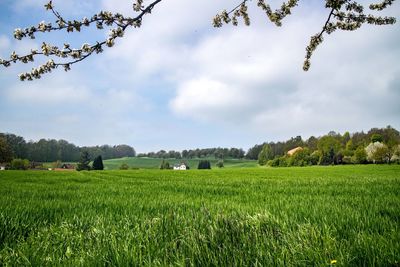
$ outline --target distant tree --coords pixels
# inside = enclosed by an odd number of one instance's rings
[[[187,157],[188,159],[188,151],[187,150],[183,150],[182,153],[182,158],[186,159]]]
[[[182,154],[180,152],[176,151],[175,150],[173,158],[178,159],[182,159]]]
[[[16,170],[27,170],[29,168],[30,164],[28,160],[26,159],[13,159],[11,162],[11,169]]]
[[[170,169],[170,165],[168,161],[166,161],[163,159],[160,165],[160,169],[162,170],[166,169]]]
[[[316,150],[317,151],[312,152],[310,156],[310,159],[311,165],[317,165],[321,156],[322,155],[320,151]]]
[[[129,165],[125,163],[124,163],[120,165],[119,169],[122,170],[129,170]]]
[[[350,134],[347,130],[347,133],[346,131],[342,137],[342,143],[344,147],[351,138]]]
[[[384,144],[379,142],[374,142],[376,143],[370,143],[365,149],[367,156],[367,160],[374,163],[382,163],[389,162],[390,159],[388,147]]]
[[[273,167],[279,167],[279,162],[280,158],[278,157],[274,158],[276,159],[271,160],[270,159],[267,163],[268,166]]]
[[[93,162],[92,166],[93,170],[104,170],[104,167],[102,157],[101,155],[100,155],[96,157]]]
[[[373,134],[371,137],[371,143],[375,143],[378,142],[382,143],[383,142],[383,138],[381,134]]]
[[[384,142],[388,147],[390,149],[395,147],[400,144],[400,132],[390,126],[387,126],[383,131],[383,136]]]
[[[209,160],[200,160],[198,165],[198,169],[211,169],[211,165]]]
[[[7,142],[6,138],[0,136],[0,162],[5,163],[7,163],[11,161],[13,157],[13,153],[11,148]]]
[[[27,158],[28,156],[27,149],[27,145],[25,140],[23,137],[12,134],[6,133],[8,134],[0,134],[0,138],[1,137],[5,138],[8,145],[11,149],[14,158]]]
[[[393,162],[400,163],[400,145],[397,145],[397,146],[393,148],[393,151],[391,161]]]
[[[373,154],[373,159],[375,163],[390,163],[391,155],[389,149],[386,145],[384,145],[379,147],[378,147]]]
[[[352,139],[351,137],[353,149],[357,149],[357,148],[362,146],[363,147],[367,146],[370,142],[370,137],[369,139],[368,135],[363,132],[357,132],[352,134]]]
[[[368,132],[368,136],[370,136],[370,139],[368,143],[370,142],[374,143],[374,141],[386,144],[389,148],[391,148],[399,144],[400,144],[400,132],[390,126],[385,127],[387,128],[373,128]],[[376,135],[379,138],[373,141],[372,140]]]
[[[354,144],[352,139],[350,139],[346,144],[345,148],[347,149],[345,150],[351,151],[355,150],[357,148]]]
[[[367,158],[367,154],[365,148],[361,146],[355,150],[353,157],[352,155],[352,162],[356,164],[364,164],[368,162]]]
[[[262,145],[256,145],[248,150],[248,152],[247,152],[245,157],[248,159],[254,160],[258,160],[258,156],[260,153],[264,145],[265,144],[260,144]]]
[[[318,142],[318,149],[321,153],[321,156],[319,162],[320,165],[324,165],[337,164],[338,162],[337,157],[336,157],[341,148],[341,144],[338,139],[336,133],[332,132],[329,133],[329,134],[320,138]]]
[[[83,151],[82,153],[81,151],[81,156],[78,164],[76,169],[79,171],[85,170],[89,170],[92,168],[89,166],[90,160],[90,156],[88,152],[87,151]]]
[[[309,148],[311,152],[313,152],[318,149],[317,145],[318,143],[318,139],[316,137],[312,136],[306,141],[306,146]]]
[[[287,156],[280,156],[282,157],[277,157],[272,160],[270,160],[267,162],[268,166],[275,167],[288,167],[289,165],[289,160]]]
[[[114,156],[115,158],[130,157],[134,157],[136,156],[136,152],[135,152],[134,148],[128,145],[116,145],[118,146],[114,146]]]
[[[308,148],[304,148],[295,152],[292,156],[289,157],[289,166],[305,166],[312,165],[310,155],[310,151]]]
[[[262,149],[258,157],[258,161],[259,165],[266,165],[267,161],[273,159],[274,157],[273,152],[270,145],[269,144],[265,144]]]
[[[304,147],[304,141],[303,141],[301,136],[295,136],[297,137],[292,138],[285,142],[284,146],[285,154],[288,151],[297,147]]]

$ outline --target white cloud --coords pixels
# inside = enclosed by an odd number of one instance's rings
[[[245,93],[237,88],[231,87],[218,81],[210,80],[202,77],[201,79],[191,80],[180,85],[176,98],[171,101],[170,105],[175,112],[179,115],[192,117],[206,121],[211,120],[214,116],[217,120],[222,117],[228,117],[238,113],[251,107],[251,103],[247,97],[242,93]]]
[[[235,127],[239,124],[255,133],[272,137],[294,135],[298,133],[313,134],[326,132],[333,129],[355,129],[380,126],[387,121],[380,121],[371,108],[385,110],[385,102],[392,101],[390,94],[390,85],[400,72],[393,53],[399,54],[394,45],[399,40],[394,33],[396,26],[372,27],[349,33],[335,33],[327,38],[314,54],[311,71],[307,73],[302,71],[305,49],[311,35],[319,31],[328,14],[315,11],[316,5],[300,5],[280,29],[265,23],[265,15],[258,12],[253,12],[251,27],[236,27],[226,26],[221,29],[212,29],[209,19],[220,9],[213,3],[197,2],[196,6],[190,1],[175,0],[161,4],[154,13],[145,18],[143,28],[132,30],[112,49],[107,52],[107,60],[121,62],[125,67],[117,66],[132,74],[138,81],[156,76],[175,84],[176,95],[167,103],[175,116],[209,123],[214,126],[222,123]],[[122,12],[130,7],[130,1],[121,1],[115,4],[104,0],[103,7]],[[220,3],[222,9],[230,6],[229,0]],[[388,119],[392,111],[383,111]]]
[[[393,53],[398,54],[398,50],[389,48],[399,41],[393,27],[380,28],[376,31],[371,27],[350,33],[338,33],[326,38],[326,42],[319,47],[312,60],[312,69],[308,74],[301,70],[305,45],[310,34],[310,28],[321,20],[321,16],[309,17],[305,20],[286,24],[282,32],[271,31],[267,32],[259,26],[249,30],[241,28],[211,36],[199,44],[190,52],[192,61],[186,66],[196,66],[191,77],[177,81],[177,93],[170,106],[175,114],[202,120],[207,119],[210,123],[230,122],[233,128],[239,124],[272,138],[277,136],[286,137],[300,133],[307,135],[326,132],[333,129],[350,129],[354,130],[393,123],[393,109],[386,107],[386,103],[400,100],[397,95],[394,101],[390,92],[393,80],[398,80],[400,73],[397,57],[393,57]],[[202,80],[196,79],[198,75],[224,86],[214,87],[213,93],[228,96],[218,98],[206,97],[209,90]],[[382,113],[386,114],[387,120],[382,120]]]
[[[12,101],[19,104],[27,104],[31,105],[38,104],[57,105],[62,104],[83,103],[90,100],[91,95],[88,89],[80,86],[76,87],[72,85],[64,85],[44,86],[38,83],[27,84],[18,84],[7,91],[8,98]]]

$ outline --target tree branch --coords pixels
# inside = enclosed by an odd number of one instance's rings
[[[55,62],[51,58],[47,63],[35,68],[30,72],[20,74],[20,80],[31,80],[41,78],[42,74],[50,72],[53,69],[63,66],[66,71],[70,70],[71,65],[78,63],[91,56],[94,52],[99,53],[103,52],[103,46],[113,47],[116,39],[123,37],[126,29],[131,26],[136,27],[140,27],[143,18],[146,14],[150,14],[155,6],[163,0],[155,0],[145,8],[141,9],[139,14],[135,17],[125,17],[120,14],[113,14],[110,12],[101,12],[95,15],[90,19],[84,18],[81,22],[77,21],[72,21],[65,22],[64,18],[55,10],[52,1],[45,5],[47,10],[51,10],[57,19],[57,27],[52,26],[51,23],[46,24],[42,22],[36,27],[31,27],[24,30],[16,29],[14,33],[14,37],[19,40],[26,37],[35,38],[34,34],[37,32],[48,32],[66,29],[67,32],[80,31],[82,26],[89,26],[96,22],[97,29],[103,29],[103,24],[109,26],[116,25],[117,28],[112,29],[108,39],[101,42],[97,42],[95,45],[83,44],[80,49],[71,49],[69,44],[64,44],[64,49],[60,49],[56,46],[51,45],[43,42],[40,52],[33,49],[30,54],[20,56],[13,52],[9,60],[4,60],[0,59],[0,65],[7,67],[14,63],[18,62],[26,63],[33,62],[37,56],[44,56],[48,57],[52,56],[60,58],[70,58],[71,60],[64,62]]]
[[[75,20],[71,21],[66,21],[54,7],[51,0],[45,6],[46,10],[50,10],[56,18],[56,26],[50,23],[40,22],[37,27],[34,26],[23,29],[16,29],[14,32],[14,37],[19,40],[29,37],[34,39],[37,32],[49,32],[63,30],[68,32],[81,31],[81,27],[89,27],[95,24],[97,29],[104,29],[104,26],[113,27],[110,32],[109,37],[105,40],[92,45],[85,43],[78,49],[72,49],[68,43],[64,44],[64,48],[60,49],[56,46],[42,42],[41,51],[31,50],[30,54],[20,56],[14,51],[7,60],[0,59],[0,65],[7,67],[18,62],[25,63],[33,62],[37,56],[45,56],[51,58],[48,62],[36,68],[33,68],[31,72],[24,73],[19,76],[21,80],[31,80],[42,77],[41,75],[61,66],[68,71],[72,65],[82,61],[94,54],[102,53],[105,46],[109,47],[113,47],[117,38],[122,38],[127,28],[132,27],[136,28],[141,27],[143,18],[146,14],[150,14],[156,5],[164,0],[153,0],[148,6],[143,6],[144,0],[134,0],[133,9],[137,16],[135,17],[126,17],[121,14],[102,11],[100,13],[93,15],[90,19],[84,18],[80,21]],[[330,34],[337,30],[353,31],[359,28],[365,23],[377,25],[388,25],[396,23],[396,18],[392,17],[381,17],[370,14],[364,15],[364,6],[355,1],[349,0],[325,0],[325,8],[330,9],[329,14],[320,32],[311,37],[310,42],[306,48],[306,54],[303,68],[306,72],[310,67],[310,60],[314,51],[322,43],[324,33]],[[225,10],[215,16],[213,20],[214,27],[222,27],[223,23],[228,24],[238,25],[238,18],[242,17],[246,26],[251,24],[247,5],[252,0],[239,0],[242,1],[229,12]],[[257,0],[257,6],[267,14],[269,20],[277,26],[281,26],[284,18],[291,14],[292,9],[297,5],[299,0],[287,0],[287,2],[283,2],[280,8],[273,11],[265,0]],[[381,11],[392,5],[395,0],[382,0],[380,3],[368,5],[370,10]],[[55,62],[51,59],[55,57],[61,59],[65,59],[65,62]]]

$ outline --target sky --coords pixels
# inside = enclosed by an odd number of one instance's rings
[[[320,31],[329,13],[324,7],[324,1],[316,0],[302,1],[279,28],[270,23],[263,12],[256,7],[256,1],[250,2],[251,27],[227,25],[221,28],[212,28],[212,18],[220,11],[235,6],[238,1],[227,0],[213,1],[163,0],[143,21],[143,26],[138,29],[128,29],[123,38],[117,40],[115,46],[76,65],[67,74],[61,69],[32,82],[20,82],[17,75],[37,65],[14,65],[9,68],[0,67],[0,132],[14,133],[28,140],[50,139],[64,139],[77,145],[128,144],[140,152],[216,147],[237,147],[245,149],[267,141],[282,141],[300,135],[305,139],[311,136],[320,136],[330,131],[343,132],[367,131],[371,128],[391,126],[400,130],[400,23],[390,26],[364,26],[356,32],[336,32],[327,37],[314,54],[309,73],[302,70],[306,47],[311,36]],[[65,41],[76,47],[105,39],[109,30],[84,29],[81,33],[54,33],[38,34],[35,40],[13,40],[13,29],[36,25],[41,21],[52,22],[56,20],[43,8],[45,0],[1,0],[0,5],[0,58],[8,58],[13,51],[22,54],[39,47],[44,40],[61,47]],[[103,10],[132,15],[131,1],[94,0],[90,1],[71,0],[67,1],[52,0],[56,8],[66,19],[81,19]],[[397,0],[383,15],[400,18],[400,4]],[[282,1],[269,1],[273,7],[279,7]],[[34,63],[39,64],[49,59],[45,58]]]

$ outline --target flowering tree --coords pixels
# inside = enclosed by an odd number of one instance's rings
[[[391,160],[392,162],[396,162],[400,163],[400,145],[398,145],[394,147],[393,150],[393,154]]]
[[[93,44],[85,43],[79,48],[73,48],[66,42],[62,48],[49,43],[43,42],[40,50],[31,50],[31,53],[24,55],[18,55],[14,50],[9,59],[0,59],[0,65],[7,67],[16,62],[27,63],[32,62],[40,56],[49,57],[48,61],[29,72],[19,74],[20,81],[39,79],[42,75],[60,67],[66,71],[70,70],[72,65],[82,61],[92,55],[102,53],[105,47],[113,47],[116,39],[124,36],[125,31],[129,28],[140,28],[145,15],[150,14],[157,4],[165,0],[153,0],[147,5],[144,0],[133,0],[132,8],[135,16],[127,17],[121,14],[104,11],[94,15],[90,18],[85,18],[78,20],[66,20],[55,9],[52,0],[45,5],[46,9],[55,15],[55,23],[42,22],[37,25],[22,29],[17,27],[14,32],[14,37],[19,40],[26,38],[35,39],[36,33],[45,33],[57,31],[78,32],[83,28],[93,26],[102,31],[105,27],[110,28],[109,36],[104,40],[98,41]],[[360,28],[363,24],[386,25],[395,23],[396,19],[392,17],[384,17],[364,13],[366,7],[356,1],[346,0],[325,0],[325,6],[330,12],[320,32],[310,38],[310,42],[306,48],[306,53],[303,68],[306,72],[310,67],[310,60],[318,45],[322,43],[324,34],[330,34],[337,30],[352,31]],[[248,13],[248,6],[252,0],[242,0],[239,4],[230,11],[225,10],[216,15],[213,20],[213,27],[221,27],[225,24],[239,25],[238,18],[243,19],[245,25],[250,25],[250,17]],[[277,26],[281,26],[284,18],[292,13],[292,9],[298,5],[298,0],[289,0],[283,3],[281,7],[275,11],[263,0],[252,1],[266,14],[269,20]],[[396,0],[384,0],[379,3],[369,5],[368,9],[372,11],[381,11],[389,7]]]
[[[368,161],[370,161],[376,163],[385,163],[390,161],[390,155],[388,147],[384,144],[379,142],[374,142],[376,143],[370,143],[365,149],[367,156]]]

